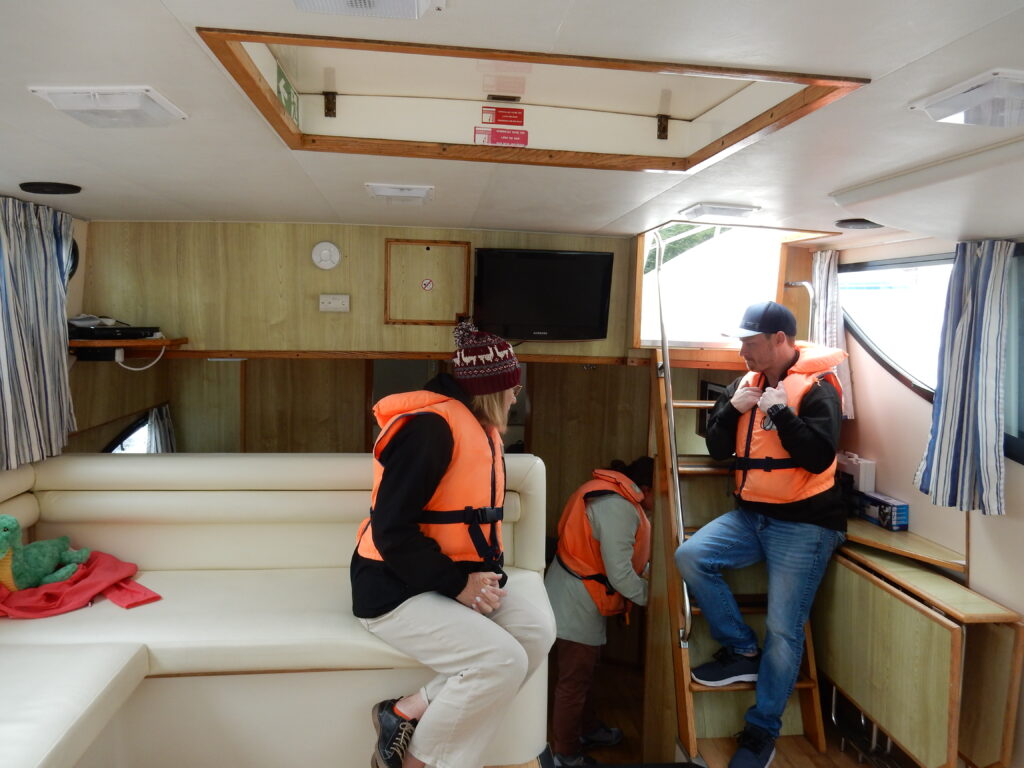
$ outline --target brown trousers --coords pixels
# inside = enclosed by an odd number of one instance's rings
[[[553,751],[557,754],[566,755],[577,754],[580,750],[580,738],[582,734],[589,733],[599,727],[592,695],[592,687],[596,665],[600,657],[601,646],[592,646],[558,638],[554,644],[557,666],[557,678],[554,690],[552,720]]]

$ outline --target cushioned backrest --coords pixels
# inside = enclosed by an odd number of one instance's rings
[[[324,567],[348,566],[360,521],[368,514],[372,476],[372,462],[367,454],[174,454],[152,455],[69,454],[36,464],[35,494],[40,506],[37,539],[69,534],[73,546],[100,549],[137,564],[144,570]],[[544,467],[536,456],[509,455],[504,534],[507,564],[535,570],[543,569],[544,525]]]
[[[0,514],[8,514],[17,518],[23,530],[30,528],[38,519],[38,507],[36,499],[33,494],[29,493],[33,485],[34,477],[34,471],[31,465],[25,465],[12,470],[0,472]]]

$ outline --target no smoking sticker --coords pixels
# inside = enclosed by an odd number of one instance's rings
[[[433,279],[427,278],[421,281],[421,288],[425,291],[431,291],[434,286]]]

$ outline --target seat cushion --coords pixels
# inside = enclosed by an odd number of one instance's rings
[[[36,621],[4,621],[0,639],[0,649],[8,644],[65,643],[137,643],[149,648],[149,675],[340,669],[412,668],[420,665],[366,631],[352,614],[348,568],[220,571],[151,571],[140,574],[138,581],[163,596],[156,602],[126,610],[101,598],[85,609]],[[525,590],[538,602],[547,600],[541,576],[536,572],[509,568],[509,589]]]
[[[5,643],[0,650],[3,675],[4,714],[0,719],[0,764],[6,768],[54,768],[74,765],[146,675],[148,662],[146,648],[138,644],[97,645],[74,643],[66,646],[22,645]]]

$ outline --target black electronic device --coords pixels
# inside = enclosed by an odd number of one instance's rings
[[[608,321],[614,254],[610,252],[492,248],[477,248],[474,286],[473,318],[478,328],[515,340],[592,340],[606,338]]]
[[[133,340],[151,338],[160,331],[160,327],[132,326],[126,324],[100,325],[89,327],[80,327],[70,323],[68,324],[69,339],[92,340]]]

